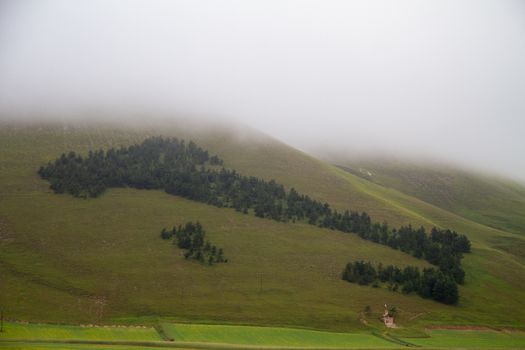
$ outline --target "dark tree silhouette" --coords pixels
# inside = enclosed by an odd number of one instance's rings
[[[204,239],[206,234],[201,224],[197,221],[196,223],[188,222],[183,226],[175,227],[170,231],[165,228],[163,228],[160,235],[164,239],[168,239],[175,237],[174,243],[181,249],[185,250],[184,255],[185,259],[194,259],[212,265],[215,263],[228,262],[224,259],[222,247],[218,249],[207,240]]]
[[[425,260],[438,267],[443,274],[450,277],[457,283],[463,283],[465,274],[461,267],[462,254],[470,252],[470,242],[466,236],[447,229],[433,228],[428,235],[423,227],[415,228],[410,225],[391,229],[386,222],[380,223],[374,222],[366,212],[347,211],[341,212],[331,209],[330,205],[313,199],[292,188],[288,191],[274,180],[268,181],[254,177],[242,176],[235,171],[223,168],[223,160],[196,145],[193,141],[186,142],[175,138],[151,137],[139,144],[115,149],[91,151],[84,157],[73,152],[63,154],[53,162],[40,168],[38,172],[40,176],[50,182],[51,189],[57,193],[68,193],[76,197],[86,198],[99,196],[111,187],[128,187],[140,189],[160,189],[172,194],[219,207],[229,207],[246,214],[252,213],[258,217],[281,221],[303,222],[329,229],[358,234],[361,238],[391,247]],[[182,237],[179,244],[184,249],[189,249],[195,239],[199,241],[201,237],[197,234],[194,238]],[[169,233],[163,233],[162,237],[169,240]],[[406,286],[407,291],[414,287]]]
[[[424,269],[422,274],[417,267],[408,266],[403,269],[390,265],[384,267],[380,264],[375,268],[370,262],[358,261],[347,263],[342,275],[342,279],[346,281],[363,285],[371,285],[379,288],[379,282],[387,284],[390,290],[395,291],[401,286],[401,291],[406,294],[414,292],[425,298],[431,298],[439,302],[447,304],[456,304],[459,298],[457,285],[450,275],[449,276],[440,271],[433,268]]]

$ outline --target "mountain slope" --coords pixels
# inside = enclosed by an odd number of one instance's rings
[[[455,213],[482,224],[520,234],[525,234],[525,187],[518,183],[508,180],[476,174],[446,166],[418,164],[413,162],[401,161],[367,159],[369,160],[353,160],[341,162],[343,168],[356,175],[383,186],[393,188],[441,208]]]
[[[367,304],[378,314],[385,302],[398,306],[402,323],[475,323],[503,325],[521,325],[525,320],[520,314],[509,320],[507,315],[524,306],[525,270],[519,251],[494,247],[494,243],[523,242],[520,236],[483,226],[395,190],[383,187],[343,171],[262,135],[243,130],[244,135],[215,127],[213,132],[176,125],[145,126],[86,125],[79,127],[56,124],[26,125],[3,125],[0,129],[0,222],[1,307],[14,318],[63,322],[96,322],[110,319],[131,322],[156,316],[175,319],[298,326],[345,330],[363,327],[359,320],[360,313]],[[273,179],[341,209],[366,210],[376,221],[386,220],[395,225],[408,223],[449,227],[468,234],[475,250],[464,259],[468,283],[460,290],[462,299],[458,307],[447,306],[413,296],[350,284],[340,280],[339,275],[346,261],[361,259],[377,262],[426,266],[425,262],[402,253],[361,239],[354,235],[340,233],[303,224],[280,223],[190,201],[157,191],[113,189],[99,198],[84,200],[52,193],[36,173],[39,166],[69,150],[84,152],[92,149],[136,143],[148,136],[159,134],[190,138],[225,160],[225,165],[245,174]],[[188,221],[201,220],[213,243],[223,247],[230,263],[209,267],[183,259],[180,251],[158,237],[159,229]]]

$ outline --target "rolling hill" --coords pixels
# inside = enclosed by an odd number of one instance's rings
[[[388,159],[378,159],[371,158],[358,160],[354,159],[338,161],[342,168],[358,176],[385,187],[390,187],[446,210],[453,212],[471,220],[485,225],[519,234],[525,233],[525,186],[514,181],[487,175],[482,175],[452,167],[444,164],[440,165]]]
[[[377,318],[384,303],[398,306],[401,324],[417,327],[428,324],[479,324],[495,326],[522,326],[525,322],[525,315],[514,312],[525,307],[525,261],[520,221],[508,216],[505,225],[491,225],[455,209],[379,181],[373,182],[296,150],[278,141],[254,131],[241,128],[233,131],[221,126],[191,127],[184,122],[165,124],[135,124],[88,123],[80,124],[48,122],[22,124],[5,122],[0,127],[0,237],[1,307],[8,318],[35,321],[62,322],[106,322],[139,323],[167,320],[264,325],[286,325],[329,330],[348,330],[365,328],[362,310],[369,304],[374,314],[366,320],[370,325],[379,325]],[[175,136],[191,140],[223,158],[226,166],[243,174],[275,180],[319,200],[329,202],[334,208],[367,211],[375,221],[386,220],[394,226],[405,224],[447,227],[468,235],[473,243],[473,252],[465,256],[463,264],[467,274],[465,286],[460,287],[461,299],[458,306],[448,306],[409,295],[347,283],[339,279],[346,261],[361,259],[387,264],[427,266],[426,262],[389,248],[346,234],[301,223],[282,223],[243,214],[227,208],[218,208],[153,190],[111,189],[99,198],[85,200],[53,193],[36,172],[40,166],[71,150],[82,153],[97,149],[133,144],[153,135]],[[161,228],[183,223],[190,220],[202,222],[211,240],[224,249],[230,262],[209,268],[184,259],[178,249],[160,239],[158,235]],[[453,199],[454,205],[462,206],[462,201]]]

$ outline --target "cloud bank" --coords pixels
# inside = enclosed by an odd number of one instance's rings
[[[0,114],[5,115],[71,115],[91,113],[142,113],[146,115],[188,113],[236,119],[304,150],[352,153],[374,152],[436,158],[497,172],[525,180],[525,4],[519,0],[453,0],[273,1],[132,1],[101,0],[78,2],[63,0],[5,0],[0,3]]]

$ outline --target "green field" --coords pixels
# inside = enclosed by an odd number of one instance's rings
[[[137,345],[95,344],[81,344],[59,343],[55,341],[65,341],[108,342],[123,341],[134,342],[161,341],[162,339],[158,333],[154,328],[147,327],[101,326],[78,326],[64,325],[21,323],[15,323],[9,322],[4,324],[4,332],[0,332],[0,349],[29,349],[33,350],[42,349],[103,349],[121,350],[137,349]]]
[[[154,347],[134,345],[119,345],[111,344],[113,345],[93,344],[77,344],[45,343],[30,343],[18,342],[16,343],[0,343],[0,349],[9,350],[48,350],[52,349],[69,350],[150,350],[159,349],[159,347]],[[177,348],[182,350],[185,348]]]
[[[394,349],[407,348],[403,344],[420,347],[425,349],[496,348],[518,349],[525,347],[525,332],[504,330],[451,330],[437,329],[421,331],[402,329],[382,333],[378,332],[341,333],[289,328],[221,325],[166,323],[161,324],[164,333],[172,341],[163,341],[153,328],[116,327],[85,327],[61,325],[6,323],[5,332],[0,333],[0,349],[22,349],[26,350],[49,349],[110,349],[114,350],[167,348],[190,349],[303,349]]]
[[[0,333],[0,339],[48,340],[57,339],[97,340],[122,340],[145,341],[158,341],[162,340],[157,331],[153,328],[147,328],[130,326],[126,327],[122,326],[79,326],[39,324],[8,323],[4,325],[4,332]]]
[[[59,124],[21,125],[5,124],[0,127],[0,293],[0,306],[8,318],[34,322],[153,324],[159,322],[189,322],[298,327],[344,332],[361,332],[381,326],[378,318],[385,303],[396,306],[400,312],[398,321],[402,326],[424,328],[426,324],[507,326],[524,327],[525,315],[515,311],[525,309],[525,282],[524,235],[487,226],[397,190],[363,179],[264,136],[247,132],[244,136],[216,128],[213,133],[186,129],[177,125],[166,127],[144,127],[101,125],[76,127]],[[149,136],[159,134],[190,138],[224,159],[225,165],[246,174],[275,180],[341,209],[365,210],[377,221],[387,220],[392,225],[406,224],[448,227],[467,234],[473,243],[473,252],[465,256],[466,284],[460,287],[461,300],[458,306],[448,306],[418,297],[340,281],[340,273],[346,262],[359,259],[386,264],[428,266],[425,262],[402,253],[361,239],[352,234],[345,234],[300,223],[281,223],[210,206],[155,191],[127,189],[111,189],[99,198],[85,200],[52,193],[36,173],[39,166],[70,150],[86,153],[91,150],[135,143]],[[224,249],[230,262],[210,267],[184,260],[181,251],[157,237],[161,228],[196,220],[202,222],[211,241]],[[365,318],[362,312],[368,304],[373,313]]]
[[[481,331],[477,330],[428,330],[429,338],[407,338],[406,340],[414,344],[424,347],[449,348],[472,348],[476,349],[483,348],[525,348],[525,332],[496,331],[486,330]]]
[[[299,347],[326,348],[350,348],[354,347],[367,348],[390,348],[395,344],[368,333],[338,333],[286,328],[243,326],[210,325],[188,324],[170,324],[164,323],[162,326],[168,336],[177,341],[207,343],[224,343],[240,345]]]

